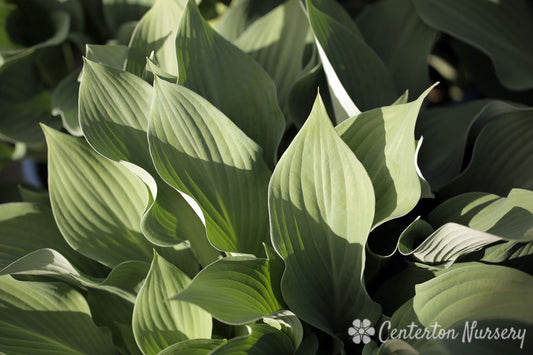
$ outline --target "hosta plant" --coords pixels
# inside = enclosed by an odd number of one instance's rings
[[[48,192],[22,190],[23,202],[0,204],[0,351],[10,354],[36,353],[127,354],[418,354],[527,353],[532,350],[533,312],[533,113],[527,93],[533,88],[531,34],[532,5],[526,1],[453,1],[383,0],[370,5],[355,1],[342,5],[332,0],[238,1],[215,23],[207,23],[194,0],[157,0],[135,26],[128,44],[89,47],[83,60],[77,109],[80,138],[61,131],[58,125],[41,124],[48,153]],[[502,90],[501,99],[481,99],[451,106],[434,107],[445,90],[431,82],[427,59],[453,95],[478,79],[458,76],[481,49],[494,66],[494,79],[479,85],[480,90]],[[446,45],[457,49],[457,68],[438,55]],[[498,331],[498,338],[474,332],[473,328]],[[422,337],[417,329],[437,332]]]

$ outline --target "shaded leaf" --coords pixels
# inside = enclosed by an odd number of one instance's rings
[[[91,318],[89,307],[81,294],[66,285],[58,283],[50,283],[17,281],[8,275],[0,277],[0,301],[2,305],[0,309],[0,331],[2,335],[0,339],[0,351],[12,354],[21,353],[29,353],[82,354],[114,354],[115,350],[110,335],[107,331],[96,327]]]
[[[144,280],[149,268],[147,263],[138,261],[127,261],[116,266],[105,279],[96,278],[79,272],[65,257],[53,249],[46,248],[44,249],[39,249],[24,256],[0,270],[1,275],[11,274],[32,275],[44,275],[54,277],[71,283],[77,286],[83,286],[106,291],[114,294],[131,303],[134,302],[140,283]]]
[[[127,46],[119,45],[114,45],[109,44],[105,45],[86,45],[86,58],[91,61],[112,67],[119,70],[123,70],[125,67],[126,60],[128,56],[129,49]]]
[[[339,138],[331,123],[319,96],[310,116],[277,165],[269,186],[269,205],[273,246],[285,261],[286,267],[282,282],[283,297],[292,311],[302,320],[333,335],[345,334],[350,323],[357,317],[365,317],[374,321],[379,317],[380,309],[368,296],[362,282],[363,266],[365,262],[364,248],[374,215],[374,193],[371,181],[362,165],[344,142]]]
[[[442,189],[441,194],[445,197],[449,197],[470,191],[479,191],[492,193],[500,195],[507,195],[512,188],[533,189],[533,110],[527,109],[507,113],[495,118],[483,127],[474,145],[471,161],[465,170]]]
[[[218,256],[206,240],[204,226],[182,195],[162,181],[155,169],[148,148],[147,130],[152,90],[151,86],[133,74],[108,67],[86,60],[80,90],[80,120],[85,136],[95,150],[110,159],[117,161],[126,161],[136,165],[142,169],[127,164],[129,169],[141,178],[148,188],[151,198],[147,203],[142,220],[142,231],[149,240],[158,245],[174,245],[189,239],[201,263],[206,265]]]
[[[278,311],[282,308],[275,296],[272,289],[269,268],[269,261],[265,259],[257,259],[238,257],[228,257],[214,262],[201,271],[193,280],[191,284],[176,297],[176,299],[193,303],[201,307],[210,313],[216,318],[225,323],[232,324],[246,324]]]
[[[78,106],[79,84],[77,80],[79,75],[79,71],[74,71],[62,80],[54,90],[52,98],[52,115],[60,115],[64,128],[71,134],[75,136],[81,136],[82,134],[78,116]]]
[[[226,342],[226,340],[220,339],[193,339],[189,340],[185,340],[170,346],[161,351],[158,355],[208,355],[213,350]]]
[[[263,148],[263,153],[267,164],[272,165],[276,159],[276,152],[285,126],[283,116],[277,102],[275,86],[264,70],[251,58],[212,29],[202,18],[194,1],[189,1],[184,13],[177,33],[176,46],[179,69],[179,83],[198,93],[213,104],[236,124],[242,131]]]
[[[186,88],[156,79],[151,121],[149,128],[150,151],[157,169],[159,173],[167,183],[195,199],[204,214],[208,237],[213,245],[221,250],[259,255],[263,253],[261,242],[268,240],[268,223],[266,194],[270,173],[262,159],[261,149],[241,131],[221,112],[203,98]]]
[[[277,88],[277,95],[280,107],[287,113],[288,98],[290,90],[296,79],[302,71],[303,56],[306,45],[306,38],[310,29],[306,16],[298,0],[289,0],[256,21],[239,36],[235,43],[238,47],[249,54],[263,67],[273,80]]]
[[[157,0],[151,8],[141,19],[138,23],[134,31],[130,42],[126,70],[138,76],[142,76],[145,69],[146,61],[146,57],[151,57],[153,51],[153,58],[159,65],[163,71],[175,76],[177,76],[177,66],[175,42],[175,37],[179,22],[182,14],[185,1],[175,0]]]
[[[378,56],[365,42],[357,26],[340,5],[331,0],[306,0],[310,22],[316,41],[322,63],[332,92],[337,98],[346,112],[345,116],[336,117],[336,121],[339,122],[358,113],[359,109],[363,111],[390,104],[394,101],[396,95],[391,75],[384,63]]]
[[[255,325],[247,326],[249,332],[248,336],[234,338],[216,348],[210,353],[211,355],[234,354],[240,353],[252,355],[265,355],[276,354],[283,355],[294,354],[294,349],[290,340],[284,333],[268,325],[256,324]]]
[[[138,294],[133,311],[133,330],[137,344],[144,354],[155,354],[172,344],[188,339],[197,338],[207,338],[211,337],[212,319],[210,315],[198,307],[186,302],[169,300],[173,296],[181,291],[189,285],[191,281],[184,273],[161,257],[154,253],[152,264],[145,282]]]
[[[357,18],[357,23],[366,42],[380,57],[388,67],[394,80],[395,86],[398,92],[409,90],[412,95],[419,96],[429,85],[429,71],[427,58],[431,51],[437,36],[437,31],[422,22],[415,10],[410,0],[386,0],[367,6]]]
[[[518,90],[533,88],[533,46],[530,36],[533,31],[533,4],[527,0],[498,1],[480,0],[474,0],[467,3],[459,0],[412,0],[418,14],[427,24],[461,40],[483,51],[491,57],[500,81],[508,88]]]
[[[414,132],[416,120],[423,101],[432,88],[428,88],[417,100],[410,103],[392,105],[362,113],[341,123],[336,130],[364,166],[373,183],[376,198],[375,217],[372,225],[376,226],[386,221],[406,214],[416,205],[421,195],[421,186],[417,171],[415,160],[415,141]]]
[[[51,248],[58,251],[73,262],[75,266],[86,272],[100,276],[102,271],[98,264],[84,257],[72,249],[63,238],[57,227],[50,209],[44,205],[33,203],[21,202],[0,205],[0,235],[2,236],[0,246],[0,268],[3,268],[27,254],[42,248]]]
[[[147,202],[146,188],[129,170],[117,163],[107,160],[92,150],[85,142],[43,126],[47,140],[49,159],[48,167],[50,198],[56,222],[66,241],[80,253],[111,267],[128,260],[140,260],[147,261],[151,259],[152,247],[140,232],[140,222],[143,210]]]

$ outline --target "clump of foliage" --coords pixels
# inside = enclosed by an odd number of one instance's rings
[[[128,1],[99,2],[106,19],[104,36],[128,38],[111,44],[86,46],[82,70],[62,78],[52,95],[69,94],[68,109],[53,107],[62,112],[62,122],[49,116],[50,90],[69,67],[38,65],[45,47],[61,52],[79,33],[64,28],[52,37],[20,44],[27,37],[14,35],[24,2],[1,1],[2,79],[13,87],[2,86],[2,136],[15,143],[34,143],[45,137],[48,157],[48,191],[21,190],[23,201],[0,204],[0,351],[7,353],[159,354],[275,354],[514,353],[520,344],[479,339],[467,344],[458,339],[391,339],[368,331],[366,338],[353,332],[387,324],[393,329],[438,326],[459,331],[467,321],[477,321],[480,327],[511,327],[533,331],[533,111],[531,107],[533,83],[533,4],[525,0],[395,0],[338,2],[331,0],[237,1],[226,10],[214,1],[170,0],[134,2],[135,16],[121,9]],[[49,11],[51,25],[58,18],[92,13],[89,1],[34,1]],[[533,343],[526,338],[523,351],[532,350]],[[41,71],[26,71],[26,60]],[[43,73],[55,78],[45,87]]]

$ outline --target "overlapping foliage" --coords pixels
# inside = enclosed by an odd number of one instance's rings
[[[521,344],[480,339],[468,344],[448,339],[399,339],[363,341],[348,330],[355,320],[365,320],[377,328],[388,322],[394,327],[430,327],[437,322],[446,329],[457,329],[474,320],[487,327],[533,328],[533,108],[533,41],[533,4],[526,0],[489,1],[395,0],[337,2],[333,0],[237,1],[228,6],[209,0],[86,1],[82,0],[16,1],[0,0],[0,129],[2,162],[40,151],[47,151],[48,191],[20,188],[20,198],[0,205],[0,351],[9,354],[35,353],[128,354],[274,354],[515,353]],[[532,351],[533,342],[526,337],[522,352]],[[47,15],[36,19],[34,10]]]

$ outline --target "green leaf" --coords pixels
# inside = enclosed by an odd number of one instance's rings
[[[70,354],[114,354],[115,352],[109,332],[96,327],[91,318],[90,310],[83,296],[68,286],[58,283],[26,282],[16,280],[7,275],[0,277],[0,320],[0,332],[2,336],[0,340],[0,351],[10,354],[39,353]]]
[[[521,90],[533,88],[533,45],[530,35],[533,31],[533,4],[527,0],[498,1],[482,0],[476,0],[465,2],[458,0],[412,0],[418,14],[428,25],[442,31],[467,43],[486,53],[491,57],[499,79],[508,89]]]
[[[292,86],[303,69],[302,67],[304,51],[306,44],[305,40],[310,29],[306,16],[298,0],[289,0],[256,21],[239,36],[235,43],[238,47],[250,55],[263,67],[273,80],[277,88],[277,95],[280,107],[287,113],[288,97]]]
[[[144,354],[155,354],[172,344],[188,339],[197,338],[210,338],[212,329],[212,319],[210,315],[198,307],[186,302],[169,300],[174,296],[188,286],[191,281],[184,273],[161,257],[154,253],[154,258],[146,280],[137,297],[133,313],[133,330],[137,344]]]
[[[151,153],[156,167],[162,178],[173,187],[194,198],[203,211],[208,236],[212,244],[220,250],[260,255],[264,253],[261,242],[268,241],[267,186],[270,173],[262,159],[261,148],[236,127],[228,118],[205,99],[188,89],[156,78],[150,126],[148,132]]]
[[[217,31],[229,41],[234,41],[254,22],[265,15],[276,7],[282,4],[285,0],[273,0],[269,1],[257,0],[241,0],[237,2],[232,2],[230,7],[224,12],[217,26]]]
[[[164,71],[155,63],[150,59],[146,57],[146,62],[145,73],[151,73],[152,76],[157,76],[160,78],[172,83],[176,83],[178,80],[177,76],[168,73]]]
[[[485,125],[480,132],[473,149],[472,158],[467,168],[441,190],[441,194],[445,197],[453,196],[464,192],[473,191],[487,192],[506,196],[512,188],[533,189],[533,109],[524,109],[502,114]]]
[[[418,99],[410,103],[387,106],[362,113],[341,123],[336,130],[364,166],[373,183],[376,199],[375,214],[372,226],[376,226],[388,220],[405,215],[416,205],[421,195],[421,187],[415,163],[415,142],[414,131],[417,117],[423,101],[432,87],[424,92]]]
[[[468,134],[471,126],[481,112],[485,110],[490,101],[486,100],[476,100],[461,105],[450,107],[440,107],[428,109],[421,113],[416,125],[416,135],[424,137],[424,142],[420,150],[419,159],[420,168],[434,190],[437,191],[449,181],[461,172]]]
[[[117,33],[121,25],[128,22],[139,20],[150,8],[157,0],[102,0],[104,18],[107,25],[113,32]]]
[[[133,304],[113,294],[101,290],[89,289],[87,292],[87,301],[91,310],[94,322],[99,326],[105,326],[111,330],[113,338],[113,342],[121,354],[140,355],[142,354],[136,345],[131,325],[133,309]]]
[[[10,49],[0,47],[0,51],[7,54],[31,54],[40,49],[59,45],[66,40],[70,30],[71,22],[71,15],[55,4],[27,1],[18,3],[13,18],[15,20],[18,16],[19,21],[14,21],[13,25],[6,27],[16,30],[26,27],[34,26],[38,27],[37,33],[38,34],[36,43],[26,47],[15,46]],[[30,43],[32,34],[17,33],[12,36],[18,38],[30,37]],[[84,19],[77,17],[78,24]],[[44,31],[45,37],[39,31]],[[40,18],[35,18],[38,13]],[[69,2],[74,4],[74,1]]]
[[[238,126],[242,131],[263,148],[263,153],[267,164],[271,165],[275,162],[277,149],[285,126],[283,115],[278,105],[275,86],[264,70],[250,57],[226,40],[209,26],[202,18],[194,1],[189,0],[178,29],[176,41],[177,57],[179,68],[179,83],[198,93],[218,108]]]
[[[105,45],[86,45],[86,58],[91,61],[105,65],[122,71],[125,67],[126,60],[128,56],[129,49],[127,46],[119,45],[112,45],[109,44]]]
[[[437,31],[425,24],[418,16],[410,0],[387,0],[368,5],[357,19],[357,23],[366,42],[380,57],[388,67],[394,80],[395,86],[398,92],[408,90],[414,96],[420,95],[429,85],[429,71],[427,58],[431,51],[437,36]]]
[[[309,333],[303,340],[299,347],[297,349],[295,353],[295,355],[317,354],[319,349],[319,343],[318,338],[315,334],[311,333]]]
[[[464,255],[497,243],[486,258],[481,255],[483,260],[488,259],[494,262],[500,262],[509,259],[520,258],[530,254],[533,240],[533,192],[527,190],[513,189],[506,199],[495,195],[480,193],[471,193],[460,195],[445,202],[430,213],[429,219],[432,225],[439,228],[435,232],[418,242],[413,241],[421,238],[408,232],[400,238],[400,251],[405,255],[412,255],[420,261],[433,264],[441,264],[445,267],[449,267],[455,260]]]
[[[145,186],[126,168],[120,164],[107,160],[95,152],[82,140],[58,132],[43,125],[48,147],[48,168],[50,197],[55,219],[60,230],[67,242],[80,253],[111,267],[128,260],[150,261],[152,247],[140,231],[140,222],[143,210],[148,198]]]
[[[300,319],[332,335],[343,334],[354,319],[364,317],[375,321],[379,317],[380,307],[369,298],[362,282],[365,254],[364,250],[374,215],[374,193],[371,181],[362,165],[348,147],[337,134],[330,121],[319,96],[309,118],[280,160],[272,177],[269,190],[269,205],[273,246],[285,261],[286,267],[282,282],[283,297],[290,308]]]
[[[192,339],[190,340],[185,340],[178,343],[172,345],[166,348],[162,351],[157,354],[159,355],[208,355],[213,350],[226,342],[226,340],[220,339]]]
[[[391,320],[391,328],[406,328],[412,322],[421,327],[430,327],[437,322],[441,328],[448,329],[457,326],[464,328],[466,321],[493,321],[501,325],[511,321],[531,324],[533,317],[533,276],[512,268],[477,264],[473,264],[446,272],[428,281],[416,286],[416,295],[395,312]],[[417,349],[426,341],[413,339],[408,342]],[[492,342],[486,345],[491,346]]]
[[[254,324],[256,325],[247,326],[249,332],[248,336],[234,338],[216,348],[209,355],[216,355],[245,354],[252,355],[269,355],[273,354],[286,355],[294,353],[294,349],[290,340],[284,333],[268,325],[260,324]]]
[[[27,254],[42,248],[51,248],[58,251],[73,262],[75,266],[86,272],[100,276],[102,269],[99,265],[91,260],[86,258],[71,248],[63,238],[55,223],[54,218],[49,207],[39,204],[33,203],[21,202],[19,203],[10,203],[0,205],[0,235],[2,236],[0,244],[0,268],[3,268]]]
[[[206,265],[218,256],[205,238],[205,227],[181,194],[162,181],[155,169],[148,148],[147,130],[152,90],[151,86],[135,75],[86,60],[80,88],[80,122],[86,138],[94,149],[107,158],[117,161],[126,161],[141,167],[140,169],[128,165],[145,183],[151,195],[151,199],[143,212],[142,231],[149,240],[158,245],[174,245],[186,240],[190,240],[202,264]]]
[[[303,326],[297,316],[290,311],[284,310],[277,312],[268,318],[263,318],[263,322],[271,326],[284,332],[291,340],[295,349],[299,348],[300,344],[302,343],[304,332]]]
[[[359,109],[363,111],[390,104],[397,97],[391,75],[384,63],[378,56],[365,42],[357,26],[340,5],[331,0],[307,0],[307,9],[311,26],[315,37],[320,56],[332,93],[339,101],[346,114],[335,118],[338,123],[346,118],[351,117],[359,113]]]
[[[138,290],[148,271],[148,263],[137,261],[127,261],[116,266],[105,279],[96,278],[82,273],[67,260],[63,255],[52,249],[45,248],[39,249],[24,256],[0,270],[0,275],[12,274],[33,275],[41,275],[50,276],[71,283],[76,286],[83,286],[106,291],[114,294],[132,303],[134,302]]]
[[[59,120],[53,118],[50,113],[51,101],[51,94],[46,91],[41,91],[41,85],[35,62],[35,58],[29,51],[9,58],[0,67],[0,107],[0,138],[13,142],[20,142],[30,144],[42,143],[44,138],[38,124],[42,122],[56,128],[61,126]]]
[[[144,72],[146,64],[146,57],[150,57],[153,50],[153,57],[163,71],[175,76],[177,76],[177,64],[175,42],[175,38],[179,21],[183,12],[184,1],[176,0],[157,0],[152,7],[141,19],[138,23],[134,31],[130,42],[126,70],[138,76],[142,76]]]
[[[77,136],[81,136],[82,134],[78,118],[78,106],[79,84],[77,80],[79,75],[79,71],[74,71],[62,80],[54,90],[52,98],[52,115],[60,115],[64,128],[71,134]]]
[[[225,323],[237,325],[246,324],[283,309],[273,293],[269,269],[269,261],[265,259],[259,259],[239,257],[229,257],[214,262],[199,273],[188,287],[179,294],[176,299],[193,303],[201,307],[212,314],[215,318]]]

